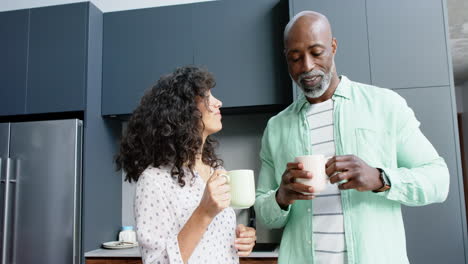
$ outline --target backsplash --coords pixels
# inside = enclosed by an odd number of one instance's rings
[[[260,113],[258,114],[230,115],[223,116],[223,130],[213,136],[220,142],[217,152],[224,161],[224,166],[226,170],[241,169],[250,169],[254,170],[256,180],[260,169],[259,154],[263,132],[270,117],[274,115],[273,113]],[[133,199],[135,191],[135,184],[122,181],[122,225],[134,225],[133,203]],[[281,235],[281,230],[267,230],[257,222],[257,243],[279,243]],[[236,210],[237,223],[248,224],[248,210]],[[124,130],[126,126],[126,121],[123,125]]]

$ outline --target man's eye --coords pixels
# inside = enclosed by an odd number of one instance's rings
[[[322,52],[316,52],[311,54],[316,57],[323,55],[322,54],[324,53]]]
[[[300,59],[300,57],[292,57],[291,56],[290,61],[294,62],[298,62]]]

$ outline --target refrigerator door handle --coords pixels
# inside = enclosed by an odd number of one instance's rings
[[[14,159],[16,160],[11,160],[11,164],[14,164],[14,166],[9,166],[11,167],[8,181],[10,186],[10,192],[14,190],[14,194],[11,198],[9,203],[11,208],[11,214],[9,218],[9,224],[7,228],[12,231],[11,238],[9,248],[9,252],[10,256],[11,264],[17,264],[16,257],[16,251],[15,247],[17,244],[17,227],[18,229],[17,221],[18,217],[17,216],[18,211],[16,207],[17,207],[17,198],[19,195],[20,190],[18,185],[16,184],[19,180],[20,172],[20,161],[22,161],[18,159]]]
[[[3,235],[2,239],[3,243],[2,253],[2,257],[1,264],[8,264],[8,249],[10,245],[8,240],[10,228],[9,229],[10,223],[11,204],[10,199],[10,179],[12,168],[12,159],[7,157],[6,164],[6,170],[5,179],[1,181],[5,183],[5,190],[4,208],[3,231]]]
[[[1,183],[5,183],[6,182],[3,174],[3,160],[0,156],[0,181]]]

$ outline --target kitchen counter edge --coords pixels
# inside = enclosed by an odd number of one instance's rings
[[[140,258],[141,256],[140,252],[138,247],[127,249],[105,249],[101,248],[87,252],[85,254],[85,258],[104,258],[108,257],[131,258]],[[247,258],[278,258],[278,252],[279,248],[277,248],[270,252],[266,252],[262,251],[252,252]]]

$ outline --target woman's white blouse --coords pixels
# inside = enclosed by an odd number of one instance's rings
[[[176,179],[171,178],[169,166],[156,168],[150,166],[142,173],[137,182],[134,206],[135,214],[137,239],[140,247],[143,263],[150,264],[183,263],[180,252],[177,237],[179,233],[201,200],[206,183],[197,175],[193,178],[189,176],[184,187],[179,186]],[[205,264],[212,263],[240,263],[234,246],[236,222],[236,216],[234,210],[228,207],[216,216],[209,226],[190,257],[188,263],[201,263]]]

